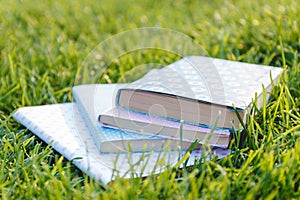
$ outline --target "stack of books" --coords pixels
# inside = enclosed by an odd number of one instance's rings
[[[104,96],[97,96],[97,90],[102,90],[100,85],[80,85],[73,88],[74,97],[81,110],[87,116],[87,121],[93,131],[93,136],[100,152],[127,151],[139,151],[162,150],[167,143],[169,150],[186,149],[197,139],[199,145],[195,148],[200,148],[204,143],[214,147],[227,148],[231,138],[231,131],[239,127],[240,123],[237,113],[243,121],[255,101],[257,107],[262,106],[263,96],[263,86],[267,99],[272,88],[272,83],[275,85],[282,69],[274,67],[251,64],[197,56],[189,56],[159,70],[153,70],[140,79],[130,84],[122,85],[111,91],[112,105],[102,112],[96,112],[97,102],[103,101]],[[99,123],[91,124],[96,115]],[[109,136],[105,136],[106,131],[110,132]],[[113,132],[119,133],[114,136]]]
[[[205,144],[211,145],[213,154],[221,158],[226,156],[231,152],[227,147],[230,142],[230,132],[241,125],[236,113],[237,112],[243,121],[254,103],[259,108],[268,97],[271,90],[276,84],[282,70],[281,68],[251,64],[191,55],[159,70],[153,70],[137,81],[127,84],[104,84],[80,85],[73,87],[73,95],[75,102],[51,105],[35,106],[20,108],[13,114],[14,118],[68,159],[83,171],[89,174],[97,180],[107,183],[114,179],[116,171],[122,176],[129,178],[133,173],[139,176],[146,176],[152,173],[160,173],[166,168],[157,168],[156,162],[162,158],[161,150],[168,150],[169,155],[162,159],[172,167],[178,162],[178,156],[182,157],[187,149],[196,139],[199,143],[191,153],[187,165],[193,165],[194,160],[204,156],[200,145]],[[146,158],[146,166],[142,166],[141,158]],[[265,89],[266,98],[262,98]],[[134,173],[127,172],[134,169]],[[125,152],[129,152],[130,156]]]

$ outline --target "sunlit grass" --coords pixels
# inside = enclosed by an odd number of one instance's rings
[[[105,1],[97,2],[89,0],[85,1],[25,1],[0,1],[0,138],[0,194],[2,198],[38,198],[42,199],[75,198],[86,199],[99,198],[116,199],[159,198],[194,199],[198,198],[215,199],[292,199],[300,199],[300,175],[299,171],[300,161],[300,55],[300,10],[297,1],[239,2],[199,1]],[[152,175],[145,179],[118,179],[106,186],[92,180],[18,123],[10,115],[15,109],[24,106],[68,102],[72,100],[71,90],[77,70],[84,59],[97,44],[110,36],[123,31],[144,26],[167,28],[174,29],[191,37],[205,49],[210,56],[232,60],[276,66],[286,68],[277,86],[273,88],[271,101],[261,109],[254,108],[248,117],[243,132],[239,131],[230,148],[234,151],[231,155],[221,160],[206,161],[185,169],[173,168],[159,175]],[[150,62],[165,64],[175,61],[178,57],[163,51],[156,51],[151,49],[129,53],[110,65],[106,78],[100,82],[116,82],[134,66]]]

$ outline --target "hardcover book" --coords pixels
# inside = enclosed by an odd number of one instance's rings
[[[238,125],[239,121],[233,109],[235,106],[240,116],[244,119],[247,112],[251,107],[253,100],[260,108],[263,98],[263,85],[266,91],[267,99],[272,87],[272,83],[276,84],[278,78],[283,69],[279,68],[225,60],[213,58],[197,56],[190,56],[182,59],[164,68],[125,86],[118,91],[116,102],[116,106],[142,113],[147,113],[155,116],[159,116],[176,120],[183,120],[188,123],[195,124],[202,124],[212,126],[217,122],[217,127],[231,128]]]

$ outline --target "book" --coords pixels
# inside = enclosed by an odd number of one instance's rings
[[[231,128],[240,124],[239,120],[233,108],[235,106],[240,116],[245,119],[246,114],[253,104],[253,100],[259,108],[263,101],[263,85],[266,91],[267,99],[272,88],[272,83],[276,84],[278,78],[282,70],[281,68],[231,61],[220,59],[197,56],[189,56],[169,65],[164,68],[125,86],[118,91],[116,101],[116,106],[142,113],[147,113],[155,116],[159,116],[176,120],[184,120],[186,123],[207,125],[211,127],[216,123],[217,127]]]
[[[228,147],[230,140],[230,131],[227,129],[220,129],[212,130],[211,128],[192,125],[190,124],[182,124],[182,135],[180,135],[180,128],[181,124],[179,122],[168,120],[158,117],[154,117],[147,114],[142,114],[119,108],[115,107],[105,112],[100,115],[98,120],[105,126],[118,129],[129,130],[138,132],[143,133],[153,133],[157,135],[161,135],[179,139],[181,137],[184,141],[188,141],[192,142],[198,139],[200,144],[206,142],[211,145],[224,148]]]
[[[19,108],[13,115],[14,118],[42,140],[53,147],[59,153],[69,160],[81,170],[89,175],[93,178],[106,184],[115,179],[117,174],[120,177],[129,178],[133,176],[139,177],[141,176],[145,177],[152,173],[159,173],[167,169],[156,164],[159,159],[164,159],[166,164],[173,166],[177,163],[178,159],[182,157],[186,152],[171,151],[167,152],[167,156],[162,156],[161,152],[133,153],[100,153],[89,130],[88,126],[79,111],[76,103],[65,103],[63,104],[58,104],[27,107]],[[212,150],[213,155],[207,154],[207,160],[214,156],[218,156],[218,158],[222,158],[230,154],[230,149],[214,148]],[[202,150],[198,149],[191,152],[190,158],[187,164],[189,166],[194,164],[195,159],[199,160],[202,156]],[[134,173],[127,173],[131,170],[134,170]],[[144,158],[141,163],[142,156]]]
[[[130,150],[135,152],[140,151],[163,150],[167,148],[171,150],[175,150],[180,148],[186,149],[193,143],[190,141],[180,141],[177,139],[164,136],[155,135],[150,133],[146,134],[142,134],[134,131],[118,129],[102,126],[98,121],[98,115],[112,108],[115,102],[115,94],[119,87],[123,85],[115,84],[88,84],[86,85],[82,85],[74,86],[72,90],[73,96],[84,119],[88,125],[89,129],[100,152],[125,152]],[[197,148],[201,148],[200,144]]]

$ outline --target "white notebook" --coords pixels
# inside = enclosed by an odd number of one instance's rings
[[[119,154],[115,153],[99,153],[93,139],[90,134],[89,128],[78,110],[76,103],[66,103],[64,104],[58,104],[20,108],[14,113],[13,117],[40,138],[51,146],[74,164],[80,169],[88,174],[95,179],[101,181],[106,184],[114,179],[116,174],[125,178],[130,178],[134,173],[136,177],[141,176],[147,176],[152,173],[160,173],[166,169],[162,166],[156,166],[157,160],[162,159],[171,166],[173,166],[177,163],[179,156],[182,156],[186,152],[173,151],[169,151],[164,158],[163,153],[156,152],[140,153],[130,153],[132,154],[123,153]],[[227,149],[216,148],[211,151],[220,158],[227,156],[231,151]],[[191,155],[187,165],[193,165],[195,158],[200,158],[202,154],[201,150],[194,150]],[[141,163],[140,161],[142,156],[146,157]],[[135,171],[133,173],[127,173],[130,169]],[[132,168],[132,164],[137,164]],[[142,168],[145,164],[146,168]]]

